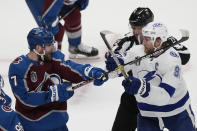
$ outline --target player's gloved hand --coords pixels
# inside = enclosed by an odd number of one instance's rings
[[[78,0],[77,3],[79,5],[79,9],[82,11],[83,10],[88,6],[89,2],[89,0]]]
[[[50,18],[52,17],[43,19],[42,24],[43,27],[48,29],[49,31],[53,33],[53,35],[56,35],[58,33],[59,29],[59,24],[58,26],[59,22],[59,18],[57,17]]]
[[[122,85],[124,88],[126,92],[132,95],[138,94],[142,96],[143,97],[147,97],[149,94],[150,88],[150,84],[143,79],[139,79],[132,76],[129,76],[129,78],[131,81],[131,82],[124,80],[122,81]]]
[[[107,57],[107,58],[105,62],[106,64],[106,68],[108,71],[112,71],[117,68],[117,65],[114,60],[111,54]],[[114,52],[116,55],[121,65],[125,64],[124,63],[123,59],[121,55],[122,54],[117,53],[119,52]]]
[[[108,80],[108,75],[105,75],[105,73],[106,73],[103,69],[91,66],[89,66],[85,68],[85,72],[86,76],[96,79],[94,81],[94,85],[96,86],[100,86],[101,85]]]
[[[57,101],[62,102],[67,100],[73,96],[74,92],[75,91],[67,91],[66,89],[72,85],[71,83],[61,83],[63,84],[53,85],[48,87],[49,91],[49,95],[48,100],[50,102],[55,102]]]
[[[48,26],[49,31],[50,31],[54,34],[52,35],[56,35],[58,33],[59,29],[59,24],[58,26],[59,21],[58,23],[58,17],[52,24]]]

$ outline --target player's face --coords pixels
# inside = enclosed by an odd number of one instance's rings
[[[44,49],[45,51],[45,60],[51,60],[51,54],[54,50],[55,49],[54,44],[50,43],[51,44],[46,44]]]
[[[133,35],[137,38],[138,36],[142,36],[142,30],[143,26],[132,26],[133,31]]]
[[[148,37],[144,36],[143,43],[145,49],[144,50],[146,54],[148,54],[154,51],[154,49],[152,41],[150,37]]]

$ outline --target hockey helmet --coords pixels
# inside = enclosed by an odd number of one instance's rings
[[[140,7],[139,7],[133,11],[129,18],[129,22],[132,28],[132,26],[144,26],[149,23],[153,21],[154,19],[154,15],[152,11],[148,8]]]
[[[153,43],[154,43],[157,38],[159,38],[163,41],[161,42],[165,42],[167,39],[168,35],[168,31],[166,26],[160,22],[152,22],[148,24],[142,29],[142,32],[143,36],[148,37],[150,37]]]
[[[27,37],[27,40],[29,45],[29,49],[31,50],[35,49],[35,48],[37,44],[43,47],[44,48],[46,44],[54,43],[54,37],[52,33],[46,29],[41,27],[37,27],[39,28],[33,28],[29,33]]]

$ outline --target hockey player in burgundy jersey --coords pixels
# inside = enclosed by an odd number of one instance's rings
[[[13,93],[16,98],[16,104],[15,108],[19,115],[19,118],[25,130],[32,131],[45,131],[52,130],[59,131],[64,131],[68,130],[66,124],[68,120],[67,107],[67,100],[74,95],[74,91],[67,91],[67,88],[71,86],[73,82],[74,83],[78,83],[82,81],[87,80],[91,78],[95,79],[93,84],[98,86],[102,85],[108,78],[107,75],[105,80],[99,79],[104,75],[105,71],[99,68],[94,67],[89,64],[81,65],[83,64],[78,64],[69,60],[65,61],[64,56],[60,51],[54,51],[53,41],[54,43],[53,35],[49,31],[44,28],[33,28],[29,33],[27,37],[28,42],[30,51],[27,55],[22,55],[17,58],[10,64],[9,71],[9,81],[12,88]],[[59,80],[59,84],[54,84],[51,77],[55,76]],[[67,82],[63,84],[63,80]]]
[[[64,34],[65,31],[66,33],[68,38],[69,48],[69,57],[72,58],[97,58],[98,54],[98,50],[96,48],[86,45],[81,42],[82,33],[81,18],[81,11],[85,9],[88,6],[89,0],[25,0],[33,16],[37,23],[40,27],[45,27],[52,31],[52,32],[55,36],[55,40],[57,41],[58,45],[58,49],[62,50],[61,49],[61,46]],[[59,21],[60,17],[64,22],[62,25]]]
[[[7,94],[6,95],[2,89],[4,85],[4,81],[2,76],[0,74],[0,119],[1,117],[0,122],[0,131],[24,131],[22,126],[18,118],[18,117],[17,113],[13,110],[11,108],[11,99]]]

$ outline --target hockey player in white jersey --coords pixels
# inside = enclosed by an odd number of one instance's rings
[[[179,53],[173,48],[171,48],[159,54],[156,54],[154,57],[143,60],[139,63],[129,65],[125,67],[126,72],[132,69],[133,75],[128,78],[133,82],[129,82],[124,79],[122,83],[126,92],[132,95],[135,95],[140,112],[138,116],[138,125],[137,127],[139,131],[162,131],[165,127],[171,131],[195,131],[195,124],[194,115],[192,111],[191,106],[189,94],[184,80],[182,76],[181,65],[181,59]],[[168,34],[167,29],[162,23],[158,22],[152,22],[143,28],[142,33],[144,37],[143,41],[143,45],[136,46],[127,52],[122,57],[118,57],[121,63],[126,63],[134,59],[138,56],[142,56],[149,53],[153,52],[155,50],[162,48],[163,44],[167,40]],[[111,64],[106,66],[112,66]]]
[[[130,32],[126,34],[125,34],[123,38],[117,40],[114,45],[113,50],[118,52],[123,55],[126,51],[130,50],[134,47],[142,44],[143,37],[141,36],[143,27],[154,20],[154,14],[149,7],[137,7],[131,14],[129,18],[129,26]],[[128,94],[127,92],[123,92],[121,96],[120,104],[118,108],[116,116],[113,124],[112,131],[120,131],[124,130],[125,131],[135,131],[137,127],[137,115],[139,111],[137,107],[136,98],[132,95]],[[180,45],[180,44],[173,48],[177,50],[180,56],[182,65],[183,65],[187,64],[190,58],[190,54],[186,46]],[[172,44],[177,41],[175,37],[171,36],[167,38],[168,44]],[[107,54],[106,52],[106,58],[107,56],[108,52]]]

